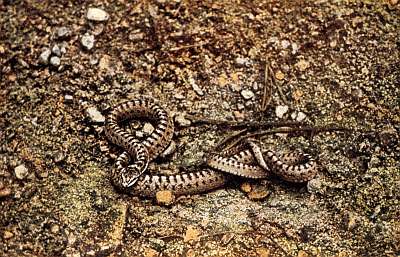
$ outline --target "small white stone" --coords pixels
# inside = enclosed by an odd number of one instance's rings
[[[135,134],[136,137],[139,138],[143,138],[144,137],[144,133],[141,131],[136,131]]]
[[[70,30],[66,27],[60,27],[56,29],[56,34],[58,38],[61,38],[66,37],[70,35]]]
[[[191,85],[193,89],[196,93],[197,95],[201,96],[205,95],[204,94],[203,90],[199,87],[193,78],[191,78],[190,77],[189,82]]]
[[[56,67],[60,66],[61,62],[60,58],[57,56],[52,56],[50,59],[50,64]]]
[[[89,117],[91,120],[91,121],[99,123],[104,123],[105,121],[105,117],[98,111],[96,107],[90,107],[86,109],[86,112]]]
[[[143,132],[144,133],[148,135],[151,135],[149,134],[153,133],[154,129],[154,126],[150,123],[146,122],[148,123],[145,123],[142,130]]]
[[[287,40],[282,40],[281,45],[283,49],[286,49],[290,44],[291,43]]]
[[[175,121],[178,125],[182,127],[186,127],[191,125],[191,121],[185,118],[185,116],[181,113],[180,113],[176,115],[174,119],[175,119]]]
[[[109,16],[108,13],[103,10],[99,8],[89,8],[87,12],[87,16],[86,16],[88,20],[97,21],[104,21],[108,20]]]
[[[236,65],[240,67],[245,66],[249,66],[251,63],[251,61],[247,58],[237,57],[235,60]]]
[[[239,111],[244,110],[245,106],[244,105],[239,103],[238,105],[237,103],[237,108]]]
[[[304,120],[306,118],[306,114],[302,113],[304,112],[300,112],[297,114],[296,121],[300,122]]]
[[[67,93],[64,97],[65,102],[72,102],[73,100],[73,96],[68,94]]]
[[[250,90],[246,89],[244,90],[242,90],[241,93],[242,97],[246,100],[252,99],[254,97],[254,93]]]
[[[22,180],[23,179],[28,175],[28,170],[24,165],[21,165],[17,166],[14,170],[15,174],[17,178],[18,179]]]
[[[276,108],[275,112],[277,117],[279,118],[283,118],[284,114],[288,111],[289,107],[285,105],[284,106],[278,105],[280,106],[276,106]]]
[[[88,50],[92,49],[94,46],[94,44],[95,40],[93,35],[86,33],[86,34],[82,36],[81,41],[82,46],[86,48]]]

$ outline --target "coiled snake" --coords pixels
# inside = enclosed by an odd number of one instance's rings
[[[313,178],[317,171],[316,162],[307,154],[294,153],[277,156],[273,151],[264,151],[253,141],[248,142],[248,148],[228,157],[217,154],[211,155],[206,162],[208,167],[194,172],[189,172],[170,176],[147,174],[146,171],[149,163],[162,153],[168,146],[172,139],[174,128],[172,116],[151,98],[147,97],[142,97],[121,104],[112,110],[106,119],[105,133],[108,139],[125,150],[117,159],[116,166],[112,171],[111,176],[112,183],[120,190],[126,191],[132,194],[147,197],[153,197],[160,190],[170,190],[176,195],[195,194],[215,189],[224,185],[233,176],[239,176],[247,178],[258,179],[266,178],[273,173],[286,181],[295,182],[304,182]],[[153,132],[143,141],[138,140],[120,126],[122,122],[132,119],[144,119],[149,120],[156,124]]]

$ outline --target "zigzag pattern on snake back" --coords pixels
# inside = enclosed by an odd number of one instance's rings
[[[288,181],[295,182],[304,182],[310,180],[316,173],[316,163],[309,155],[301,154],[289,154],[278,157],[273,151],[262,151],[258,145],[252,141],[248,142],[249,148],[228,157],[214,154],[207,161],[207,165],[211,168],[204,168],[199,171],[167,176],[161,175],[146,174],[148,163],[157,157],[170,143],[174,130],[174,126],[171,115],[166,111],[151,98],[147,97],[143,97],[120,104],[107,116],[105,131],[108,140],[126,150],[117,159],[115,168],[111,174],[111,180],[118,189],[136,195],[151,197],[161,190],[171,190],[175,195],[194,194],[212,190],[222,186],[234,175],[247,178],[260,179],[268,177],[272,172]],[[153,132],[144,140],[140,142],[122,128],[121,123],[135,118],[151,120],[156,124]]]

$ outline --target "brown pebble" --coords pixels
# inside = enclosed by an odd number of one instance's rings
[[[271,256],[270,250],[266,248],[259,248],[256,250],[256,254],[257,253],[259,257],[267,257]]]
[[[300,257],[308,257],[309,256],[305,251],[301,250],[299,251],[297,256]]]
[[[353,213],[349,213],[347,219],[347,227],[349,231],[350,231],[357,227],[358,223],[358,219],[357,218]]]
[[[146,250],[145,248],[144,255],[147,257],[154,257],[159,255],[159,253],[155,250],[151,248],[147,248]]]
[[[186,256],[187,257],[195,257],[196,255],[194,250],[193,249],[189,249],[186,253],[185,257]]]
[[[50,230],[53,234],[57,234],[60,230],[60,228],[57,224],[53,224],[50,229]]]
[[[252,191],[249,193],[248,194],[249,199],[254,200],[262,200],[266,198],[271,193],[268,191],[262,190],[258,190],[256,191]]]
[[[283,80],[285,76],[283,72],[281,71],[277,71],[275,74],[275,78],[279,80]]]
[[[188,242],[193,240],[197,240],[200,233],[199,231],[191,226],[188,226],[184,237],[184,242]]]
[[[158,204],[165,205],[170,205],[174,200],[174,196],[172,192],[173,191],[166,190],[162,190],[164,191],[158,191],[156,194],[156,200]]]
[[[6,230],[6,231],[3,232],[3,238],[6,240],[11,238],[15,235],[11,232]]]
[[[250,183],[246,182],[245,182],[241,184],[240,187],[240,188],[243,192],[248,193],[252,191],[252,187]]]
[[[11,195],[11,189],[7,188],[4,188],[0,190],[0,198],[6,197],[10,195]]]

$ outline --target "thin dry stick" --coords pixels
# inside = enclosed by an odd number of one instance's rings
[[[227,127],[240,128],[242,127],[249,128],[274,127],[294,127],[306,125],[304,122],[289,121],[277,122],[252,122],[248,121],[244,122],[228,121],[212,119],[204,118],[197,117],[192,115],[187,114],[186,113],[185,118],[189,120],[194,124],[204,124],[208,125],[225,126]]]
[[[266,107],[270,104],[272,97],[272,86],[270,76],[269,77],[270,71],[270,66],[268,62],[265,63],[264,72],[264,89],[263,96],[261,104],[261,111],[265,112],[264,111],[268,108]]]
[[[243,129],[241,130],[240,130],[227,137],[226,137],[222,140],[214,147],[215,151],[219,149],[220,149],[221,146],[226,144],[227,142],[240,135],[241,134],[242,134],[247,131],[247,129]],[[227,147],[223,148],[223,151],[228,150],[225,148]]]
[[[269,66],[269,71],[272,75],[270,77],[272,86],[273,85],[274,85],[278,92],[281,99],[284,103],[286,105],[288,105],[288,102],[285,95],[284,95],[280,84],[278,83],[277,82],[275,76],[273,72],[272,67]]]
[[[199,43],[190,45],[181,46],[179,47],[175,47],[165,50],[169,52],[177,51],[181,50],[186,49],[197,47],[203,46],[211,43],[209,42],[203,42]]]
[[[326,126],[324,127],[309,127],[289,128],[280,128],[276,129],[266,130],[259,131],[242,136],[242,139],[253,137],[262,136],[270,134],[284,133],[305,132],[309,132],[313,135],[315,135],[322,132],[341,131],[351,131],[351,129],[342,127],[337,127],[333,126],[333,127]]]
[[[283,133],[304,132],[311,132],[312,136],[316,134],[321,132],[340,131],[351,131],[351,129],[340,127],[300,127],[298,128],[281,128],[268,130],[264,130],[251,133],[244,135],[243,135],[239,137],[229,145],[224,148],[224,150],[228,150],[232,148],[241,142],[245,139],[249,138],[253,138],[257,137],[262,136],[261,139],[263,139],[263,136],[271,134]],[[230,137],[229,140],[233,139],[233,137]]]

